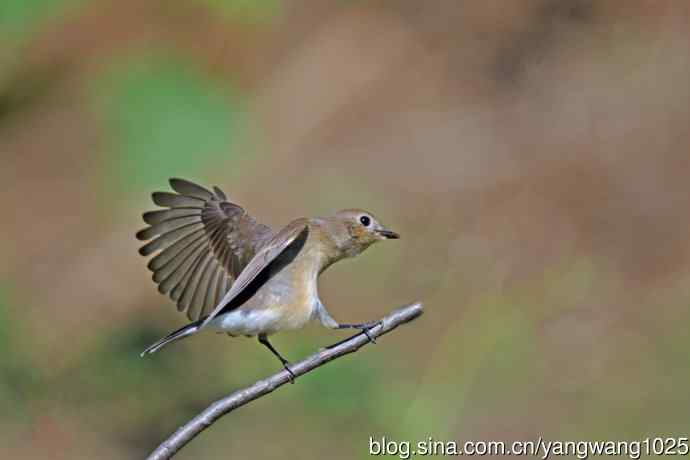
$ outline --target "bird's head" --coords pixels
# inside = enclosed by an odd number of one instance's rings
[[[346,209],[340,211],[335,214],[334,219],[339,225],[341,232],[339,246],[345,251],[347,256],[353,256],[359,254],[375,242],[390,239],[399,239],[399,234],[386,228],[369,212],[359,209]]]

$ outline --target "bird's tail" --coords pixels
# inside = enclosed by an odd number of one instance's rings
[[[147,354],[152,354],[170,343],[187,337],[197,332],[201,326],[202,320],[199,320],[186,325],[162,338],[150,346],[139,355],[143,357]]]

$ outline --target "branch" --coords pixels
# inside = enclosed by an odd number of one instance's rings
[[[252,401],[270,393],[291,380],[286,370],[281,371],[248,387],[237,391],[213,403],[179,429],[160,445],[149,455],[148,460],[169,459],[199,434],[224,415]],[[357,351],[370,341],[362,332],[351,337],[326,348],[322,349],[301,361],[289,365],[295,376],[303,375],[323,365],[332,360]],[[419,302],[401,308],[394,311],[382,319],[380,324],[369,330],[369,335],[373,338],[386,334],[400,325],[415,319],[423,313],[423,307]]]

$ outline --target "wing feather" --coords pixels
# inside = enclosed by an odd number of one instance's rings
[[[175,259],[171,260],[169,263],[154,271],[152,278],[156,283],[162,283],[165,281],[169,284],[176,285],[181,279],[192,261],[189,259],[194,259],[198,256],[199,250],[203,248],[206,243],[201,239],[196,243],[188,247],[176,255]],[[172,275],[177,275],[176,279]]]
[[[199,283],[199,281],[202,263],[208,257],[212,256],[209,247],[203,249],[203,251],[197,255],[189,272],[189,278],[187,278],[181,298],[177,308],[186,311],[192,310],[188,314],[194,318],[194,309],[191,308],[191,304],[195,290]]]
[[[179,195],[168,192],[154,192],[152,195],[152,199],[154,203],[162,207],[175,208],[191,208],[191,209],[203,207],[205,201],[199,198],[189,196]]]
[[[182,227],[176,229],[160,236],[141,247],[139,251],[141,255],[147,256],[160,249],[166,248],[167,247],[190,233],[204,228],[203,223],[199,222],[198,223],[192,224]]]
[[[200,199],[204,201],[212,200],[214,197],[213,193],[202,187],[196,184],[186,180],[178,178],[171,178],[170,181],[171,188],[179,194]],[[225,195],[219,196],[222,200],[226,199]]]
[[[153,225],[138,232],[135,236],[140,240],[148,240],[154,238],[155,236],[170,232],[174,230],[198,223],[198,217],[193,215],[189,216],[169,219]]]
[[[194,275],[194,282],[190,282],[186,288],[183,299],[187,299],[187,306],[190,316],[195,317],[202,311],[205,293],[208,282],[207,274],[213,260],[213,255],[210,249],[206,256],[202,259],[200,261]]]
[[[150,260],[147,266],[151,271],[156,271],[175,260],[179,257],[183,257],[184,251],[191,248],[205,237],[203,230],[197,230],[182,238],[169,247],[166,251],[162,251]]]
[[[155,254],[147,265],[160,292],[169,295],[180,311],[185,311],[190,319],[195,320],[209,313],[232,287],[245,266],[275,236],[271,228],[259,223],[240,206],[228,201],[224,192],[215,186],[211,191],[202,186],[183,179],[173,178],[169,181],[173,192],[153,192],[152,197],[153,203],[163,208],[143,213],[143,220],[148,226],[135,234],[138,239],[147,242],[138,250],[143,257]]]
[[[143,214],[143,218],[146,223],[150,225],[154,225],[165,221],[183,217],[193,216],[197,215],[196,211],[192,209],[182,208],[177,209],[167,209],[152,211],[147,212]]]

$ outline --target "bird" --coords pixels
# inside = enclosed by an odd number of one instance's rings
[[[209,189],[185,179],[171,178],[169,184],[173,192],[153,192],[151,201],[161,208],[143,213],[143,220],[148,226],[136,233],[136,239],[147,242],[138,250],[143,257],[156,253],[147,264],[159,292],[170,297],[191,322],[160,339],[141,353],[142,357],[156,352],[167,345],[205,330],[236,336],[256,337],[279,360],[293,383],[295,378],[287,359],[269,342],[269,336],[281,331],[298,329],[315,319],[329,329],[358,329],[372,341],[368,331],[381,322],[339,323],[330,315],[318,295],[318,278],[327,268],[341,260],[357,256],[377,241],[400,238],[399,234],[383,226],[371,213],[361,209],[344,209],[326,217],[297,218],[278,231],[258,222],[239,205],[229,201],[225,193],[216,186]]]

